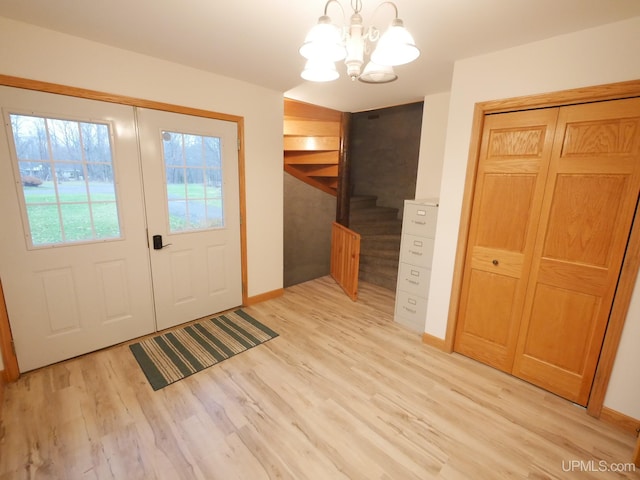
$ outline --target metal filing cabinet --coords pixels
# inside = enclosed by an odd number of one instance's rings
[[[395,321],[419,333],[424,332],[432,260],[438,207],[438,199],[426,199],[424,200],[405,200],[404,206],[399,268],[396,292]]]

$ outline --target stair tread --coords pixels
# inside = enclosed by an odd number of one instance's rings
[[[387,218],[379,221],[391,225],[397,225],[401,226],[402,225],[402,221],[392,218]],[[352,218],[350,223],[354,223],[357,224],[361,222],[361,219],[359,218],[354,219]],[[365,221],[361,223],[370,223]]]
[[[360,214],[367,213],[373,213],[377,212],[392,213],[390,212],[396,213],[399,211],[398,209],[393,207],[375,206],[371,206],[369,207],[365,207],[357,209],[356,209],[354,213]]]
[[[363,238],[374,240],[390,240],[401,239],[401,234],[390,233],[386,234],[371,234],[363,236]]]
[[[399,222],[394,223],[390,222],[378,221],[380,222],[366,222],[359,224],[350,224],[350,228],[363,236],[366,236],[372,234],[388,233],[391,231],[395,232],[399,234],[401,231],[401,223]]]
[[[399,262],[398,263],[398,258],[388,257],[377,257],[371,256],[361,255],[360,260],[360,267],[365,270],[379,269],[382,270],[389,270],[389,272],[394,272],[394,274],[397,274]]]
[[[363,248],[361,244],[361,256],[366,256],[382,258],[399,259],[399,251],[396,249],[390,249],[368,248]]]
[[[373,199],[377,200],[377,196],[373,195],[355,195],[350,197],[351,202],[355,202],[369,200]]]
[[[396,249],[400,247],[401,241],[401,236],[398,232],[398,234],[367,234],[361,235],[361,245],[369,245],[373,247],[375,245],[384,245],[392,247]]]
[[[398,208],[377,206],[377,197],[372,195],[356,195],[351,198],[351,205],[350,228],[361,234],[361,243],[359,277],[362,280],[390,290],[395,292],[397,281],[401,236],[402,220],[397,217],[399,212]]]
[[[368,195],[363,195],[359,196],[354,196],[350,198],[350,210],[355,211],[359,210],[363,208],[372,207],[376,207],[377,198],[376,196]]]

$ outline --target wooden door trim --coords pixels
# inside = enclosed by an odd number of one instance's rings
[[[452,353],[460,300],[465,254],[467,247],[473,197],[475,189],[480,145],[485,116],[490,114],[561,106],[627,98],[640,96],[640,80],[588,87],[556,92],[476,103],[474,111],[470,145],[460,221],[446,333],[444,343],[445,351]],[[619,284],[613,304],[610,318],[587,407],[587,412],[594,417],[600,416],[628,310],[637,275],[640,268],[640,220],[638,207],[629,238],[628,249],[623,262]]]
[[[114,94],[87,89],[0,74],[0,86],[6,86],[87,99],[158,110],[231,122],[237,124],[238,138],[238,154],[239,196],[241,225],[240,225],[242,300],[244,306],[248,300],[248,284],[246,214],[245,152],[244,129],[244,117],[195,108]],[[5,375],[8,381],[15,380],[19,374],[16,355],[11,346],[10,324],[7,316],[0,315],[0,344],[5,365]],[[13,378],[14,372],[7,373],[8,364],[10,369],[15,365],[15,378]]]
[[[19,370],[17,360],[13,346],[13,339],[11,331],[6,308],[1,280],[0,281],[0,346],[2,350],[2,357],[4,368],[3,377],[0,381],[9,382],[16,381],[19,377]]]

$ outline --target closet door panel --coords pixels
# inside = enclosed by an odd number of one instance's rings
[[[640,99],[623,100],[567,107],[561,109],[545,193],[531,272],[514,365],[513,374],[583,405],[587,402],[610,312],[640,189]]]
[[[490,116],[486,118],[481,147],[465,265],[454,350],[505,371],[511,371],[533,249],[540,212],[558,110],[550,109],[531,112],[519,112]]]

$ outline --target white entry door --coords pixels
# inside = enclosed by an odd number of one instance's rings
[[[0,105],[5,128],[0,128],[0,209],[3,221],[0,230],[0,273],[20,371],[25,372],[240,305],[242,301],[237,129],[236,123],[205,119],[65,96],[0,86]],[[155,250],[153,236],[161,235],[163,243]]]
[[[160,330],[195,319],[241,305],[242,301],[238,153],[237,123],[139,108],[137,112],[144,184],[157,329]]]
[[[138,150],[133,108],[129,107],[0,86],[0,103],[4,127],[0,131],[0,207],[2,218],[0,233],[0,272],[20,370],[27,371],[153,332],[155,328]]]

